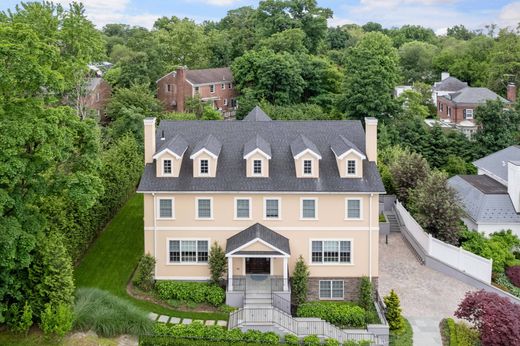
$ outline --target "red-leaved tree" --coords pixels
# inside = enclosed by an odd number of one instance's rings
[[[507,268],[506,270],[506,274],[509,279],[513,285],[520,288],[520,266],[516,265],[517,266],[512,266]]]
[[[463,300],[455,313],[455,316],[473,323],[480,333],[481,343],[487,346],[501,346],[520,345],[520,305],[514,303],[507,298],[499,296],[498,294],[481,290],[476,292],[467,292]]]

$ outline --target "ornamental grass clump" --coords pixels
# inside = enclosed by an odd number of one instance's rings
[[[79,288],[76,293],[76,298],[73,311],[74,313],[74,328],[80,330],[85,331],[92,330],[101,336],[107,337],[111,337],[123,334],[137,335],[146,334],[152,330],[153,322],[148,319],[145,313],[129,302],[113,295],[106,291],[93,288]]]

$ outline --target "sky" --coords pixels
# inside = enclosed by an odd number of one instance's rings
[[[487,24],[494,23],[501,27],[506,26],[516,27],[520,20],[520,1],[502,0],[318,0],[318,6],[330,8],[334,11],[334,17],[329,20],[329,25],[333,26],[351,23],[363,24],[369,21],[379,22],[385,27],[401,26],[405,24],[411,24],[420,25],[434,29],[439,34],[445,33],[447,28],[454,25],[461,24],[473,29],[482,28]],[[163,16],[189,17],[198,22],[206,20],[212,20],[216,21],[225,16],[228,10],[244,6],[257,6],[259,0],[82,0],[87,9],[87,16],[100,28],[109,23],[123,23],[151,28],[156,18]],[[0,10],[12,9],[20,0],[0,0]],[[54,0],[64,5],[72,0]]]

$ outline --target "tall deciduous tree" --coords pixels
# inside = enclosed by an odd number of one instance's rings
[[[372,32],[365,35],[351,50],[347,60],[346,73],[344,85],[345,92],[341,97],[338,106],[339,110],[351,118],[360,119],[369,116],[374,116],[380,118],[386,117],[395,112],[396,108],[392,96],[392,92],[399,79],[398,68],[398,58],[397,50],[393,48],[391,40],[383,34],[378,32]]]
[[[409,201],[410,194],[420,183],[426,179],[430,171],[428,163],[422,156],[416,153],[405,150],[397,153],[397,157],[391,163],[389,168],[392,176],[392,180],[396,189],[397,195],[400,201],[407,205]]]
[[[405,83],[411,83],[419,81],[431,83],[435,80],[435,72],[433,66],[433,59],[439,50],[436,46],[429,43],[417,41],[413,41],[404,44],[399,49],[400,62],[402,75],[403,75]]]

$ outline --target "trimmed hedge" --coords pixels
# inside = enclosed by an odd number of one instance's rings
[[[448,346],[476,346],[480,345],[479,336],[477,331],[471,328],[467,325],[463,323],[456,323],[452,318],[448,318],[443,320],[445,331],[444,329],[445,336],[448,340]]]
[[[298,317],[314,317],[322,319],[337,326],[344,327],[353,327],[358,328],[366,326],[366,311],[362,308],[352,303],[344,302],[310,302],[302,304],[298,307],[297,314]]]
[[[197,282],[164,281],[158,281],[155,286],[155,288],[160,297],[165,300],[179,300],[184,302],[207,303],[214,306],[219,306],[223,304],[225,300],[225,292],[221,287],[207,283]]]

